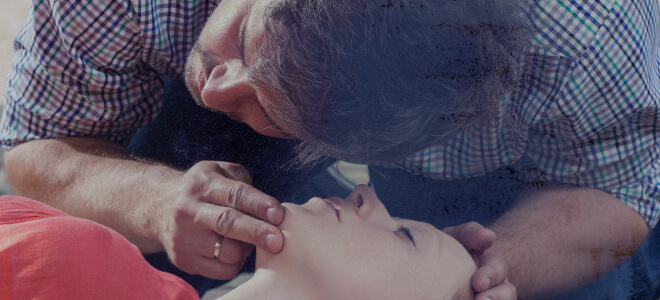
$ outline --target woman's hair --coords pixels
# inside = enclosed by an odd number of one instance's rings
[[[296,129],[295,135],[303,140],[297,148],[300,163],[312,162],[327,156],[361,161],[366,163],[398,160],[439,142],[457,132],[478,127],[504,111],[503,95],[509,92],[515,83],[520,66],[515,58],[529,38],[518,0],[436,0],[422,1],[392,0],[281,0],[274,3],[266,12],[266,38],[255,63],[248,71],[253,84],[284,96],[286,104],[275,107],[275,118]]]

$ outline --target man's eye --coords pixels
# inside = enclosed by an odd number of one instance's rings
[[[394,232],[401,233],[403,233],[415,246],[415,242],[413,237],[411,233],[409,228],[402,224],[399,224],[396,231]]]

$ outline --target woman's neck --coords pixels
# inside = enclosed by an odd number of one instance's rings
[[[217,300],[241,300],[256,299],[279,300],[304,300],[315,299],[315,296],[309,293],[310,291],[304,283],[280,272],[276,272],[271,269],[257,269],[253,277],[227,294]]]

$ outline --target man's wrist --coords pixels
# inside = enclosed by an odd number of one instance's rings
[[[173,211],[172,207],[176,199],[184,192],[180,186],[184,172],[165,166],[149,162],[149,166],[148,177],[152,179],[151,191],[144,198],[142,202],[145,211],[144,215],[146,219],[144,225],[146,229],[145,233],[147,239],[140,249],[143,253],[152,253],[165,251],[163,243],[164,238],[164,234],[168,227],[168,221],[171,217],[170,215]]]

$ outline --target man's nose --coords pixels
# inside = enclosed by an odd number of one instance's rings
[[[249,82],[246,70],[240,60],[231,60],[231,61],[215,66],[211,72],[207,80],[201,93],[202,100],[207,107],[224,112],[234,112],[253,97],[256,97],[256,91]]]

